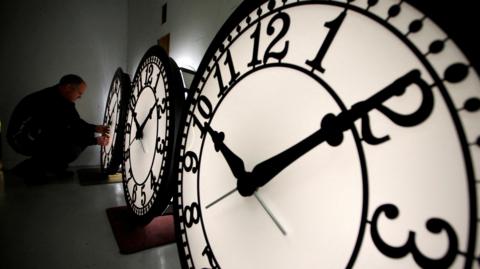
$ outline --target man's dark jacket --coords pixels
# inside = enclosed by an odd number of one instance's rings
[[[65,143],[79,143],[85,146],[97,143],[94,137],[95,125],[90,124],[81,119],[75,107],[75,103],[68,100],[61,95],[59,91],[59,85],[56,85],[33,93],[23,98],[15,108],[10,118],[7,130],[7,141],[14,150],[21,154],[29,156],[34,155],[37,150],[45,150],[45,146],[54,145],[62,145]]]

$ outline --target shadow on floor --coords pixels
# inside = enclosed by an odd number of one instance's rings
[[[121,183],[122,181],[122,174],[120,173],[109,175],[102,173],[100,168],[99,167],[95,167],[93,168],[81,168],[77,169],[77,173],[80,185],[86,186],[89,185],[103,184],[116,183]]]

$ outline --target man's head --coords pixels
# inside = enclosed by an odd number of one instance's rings
[[[59,86],[59,90],[61,95],[68,100],[72,102],[74,102],[79,99],[80,99],[84,92],[86,91],[87,87],[86,83],[84,81],[80,76],[72,74],[69,74],[64,76],[60,79]]]

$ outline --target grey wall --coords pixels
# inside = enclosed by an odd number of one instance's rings
[[[32,92],[55,84],[61,76],[67,73],[77,73],[88,83],[88,90],[82,99],[77,102],[76,106],[82,118],[91,123],[102,123],[106,94],[115,70],[119,66],[126,70],[127,32],[127,0],[121,0],[38,0],[20,1],[9,0],[0,2],[0,72],[1,76],[0,91],[0,119],[5,132],[12,109],[22,97]],[[73,165],[94,165],[99,163],[99,146],[94,146],[87,149]],[[2,136],[3,159],[7,168],[24,158],[13,152],[6,143],[3,131]]]
[[[158,39],[170,32],[170,56],[182,67],[196,70],[206,49],[223,23],[242,0],[123,0],[42,0],[18,1],[8,0],[0,2],[0,72],[2,79],[0,86],[0,118],[4,132],[13,108],[24,95],[55,84],[61,76],[67,73],[75,73],[80,75],[86,80],[89,87],[87,92],[77,104],[77,108],[82,118],[91,123],[100,123],[102,119],[107,90],[117,67],[123,67],[132,77],[141,58],[149,47],[156,44]],[[89,147],[73,165],[99,165],[99,147]],[[3,159],[8,169],[24,157],[13,152],[6,142],[2,133]],[[166,2],[168,6],[167,24],[161,24],[162,7]]]
[[[128,72],[133,75],[142,56],[149,47],[156,44],[158,39],[168,33],[170,33],[170,55],[177,63],[181,67],[196,70],[209,44],[221,26],[233,11],[242,1],[238,0],[146,0],[140,1],[136,0],[128,0]],[[162,25],[161,22],[162,6],[167,2],[167,22]]]

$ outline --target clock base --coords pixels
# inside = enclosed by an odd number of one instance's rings
[[[141,223],[129,210],[126,206],[121,206],[107,209],[106,212],[114,234],[120,253],[127,254],[138,252],[147,249],[173,243],[175,239],[175,233],[173,215],[169,214],[160,216],[154,218],[147,224]]]

